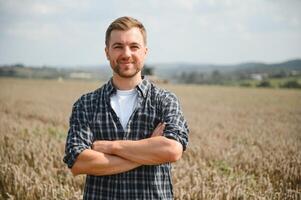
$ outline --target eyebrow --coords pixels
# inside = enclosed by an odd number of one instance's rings
[[[141,44],[134,42],[129,45],[136,45],[141,46]]]
[[[114,46],[119,46],[119,45],[123,46],[125,44],[118,42],[115,43],[111,45]],[[136,45],[140,46],[142,45],[136,42],[132,42],[134,43],[130,43],[130,45]]]
[[[116,46],[123,45],[122,43],[117,42],[113,44],[112,45],[112,46]]]

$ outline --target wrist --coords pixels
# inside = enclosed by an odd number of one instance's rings
[[[111,149],[111,153],[115,155],[118,155],[118,153],[121,147],[120,144],[121,142],[118,140],[114,141],[113,141]]]

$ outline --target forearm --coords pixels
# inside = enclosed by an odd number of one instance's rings
[[[145,165],[151,165],[177,161],[181,157],[182,153],[182,145],[178,142],[174,140],[167,138],[163,136],[159,136],[157,137],[153,137],[136,141],[124,140],[114,141],[114,144],[112,146],[112,153],[125,159],[138,163]]]
[[[108,175],[116,174],[128,171],[138,167],[141,165],[132,161],[116,156],[103,153],[95,151],[90,149],[87,149],[82,152],[79,155],[71,170],[74,175],[83,174],[93,175],[97,176]]]

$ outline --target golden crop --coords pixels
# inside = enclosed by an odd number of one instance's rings
[[[173,165],[173,176],[175,199],[219,199],[223,200],[234,199],[301,199],[301,92],[296,90],[264,89],[207,86],[161,85],[176,93],[179,98],[190,128],[190,144],[182,159]],[[62,161],[69,116],[74,102],[81,94],[96,89],[101,83],[64,81],[64,82],[40,80],[5,79],[0,78],[0,199],[81,199],[84,176],[74,177]]]

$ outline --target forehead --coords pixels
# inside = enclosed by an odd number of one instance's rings
[[[110,37],[109,44],[112,45],[116,43],[128,44],[133,43],[137,43],[143,45],[144,45],[144,41],[143,36],[139,28],[138,28],[135,27],[125,31],[121,30],[113,30],[111,33]]]

